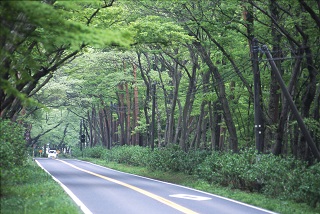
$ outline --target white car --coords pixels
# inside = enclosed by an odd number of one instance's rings
[[[57,157],[57,153],[56,150],[49,150],[48,153],[48,158],[56,158]]]

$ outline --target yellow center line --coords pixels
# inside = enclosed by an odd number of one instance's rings
[[[187,208],[177,204],[160,196],[159,196],[147,191],[131,185],[120,181],[115,179],[110,178],[96,173],[80,168],[74,165],[69,163],[62,160],[58,160],[74,168],[87,173],[115,183],[131,189],[145,195],[158,201],[169,206],[182,212],[188,214],[197,214],[197,212],[195,212]]]

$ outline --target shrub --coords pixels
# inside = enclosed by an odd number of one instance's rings
[[[1,158],[0,167],[3,168],[11,168],[15,166],[19,166],[23,165],[27,158],[26,147],[26,143],[24,137],[24,128],[20,125],[16,123],[12,122],[8,120],[4,120],[0,119],[0,140],[1,144],[0,149],[0,160]]]
[[[318,206],[316,205],[320,203],[320,163],[318,163],[308,168],[302,173],[300,173],[302,178],[301,181],[301,185],[296,190],[298,193],[299,199],[306,202],[313,207],[317,207]]]
[[[194,174],[197,167],[205,160],[207,156],[211,154],[212,153],[207,151],[201,150],[191,150],[186,153],[180,150],[180,154],[178,164],[178,171],[183,172],[187,174]]]
[[[105,147],[101,146],[95,146],[97,147],[85,148],[83,149],[84,155],[84,156],[94,158],[105,158],[107,151],[107,149]]]
[[[83,153],[80,149],[79,147],[74,147],[76,148],[72,148],[71,151],[71,156],[78,158],[82,157]]]
[[[125,145],[127,146],[120,146],[112,148],[106,155],[106,159],[109,161],[114,161],[120,163],[128,164],[136,166],[146,166],[149,160],[148,156],[149,156],[151,151],[149,148],[137,146],[129,146]]]
[[[146,166],[148,161],[149,161],[149,157],[151,152],[151,149],[147,147],[135,146],[134,146],[130,148],[131,153],[131,157],[130,161],[133,165],[140,166]]]
[[[224,153],[218,152],[213,152],[211,155],[207,156],[203,162],[199,165],[195,171],[195,175],[199,178],[204,179],[210,182],[219,184],[225,186],[230,186],[234,188],[244,189],[248,185],[248,181],[246,181],[246,177],[249,170],[248,163],[250,163],[252,160],[245,155],[241,154]]]
[[[210,155],[206,157],[204,161],[200,163],[194,173],[199,179],[203,179],[209,182],[240,189],[252,191],[258,191],[270,196],[280,198],[294,200],[298,202],[304,202],[316,207],[320,200],[320,162],[308,168],[307,164],[292,157],[281,157],[270,154],[266,155],[259,155],[253,150],[246,150],[237,154],[214,152]]]
[[[84,151],[85,155],[97,158],[104,158],[111,161],[137,166],[144,166],[151,170],[156,170],[182,172],[194,175],[198,178],[209,182],[244,190],[257,191],[273,197],[294,200],[298,202],[304,202],[316,207],[319,202],[320,194],[320,162],[308,168],[306,163],[299,161],[292,157],[281,157],[270,154],[257,154],[255,149],[247,149],[237,153],[211,152],[196,150],[192,150],[187,153],[181,150],[178,145],[172,145],[162,148],[155,148],[153,152],[149,148],[137,146],[123,146],[115,147],[108,151],[104,147],[86,148]]]
[[[149,159],[146,166],[150,169],[152,170],[173,171],[182,171],[182,163],[185,161],[186,157],[186,153],[181,150],[178,145],[170,145],[170,146],[159,148],[155,148],[153,152],[149,155]]]
[[[120,147],[116,147],[112,148],[112,149],[109,155],[108,160],[117,162],[118,163],[130,164],[131,162],[131,158],[132,152],[130,152],[130,150],[129,146],[118,146]]]

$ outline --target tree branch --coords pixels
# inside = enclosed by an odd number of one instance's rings
[[[88,18],[87,19],[87,26],[89,26],[93,18],[97,15],[100,10],[100,9],[104,8],[111,7],[115,1],[116,0],[112,0],[108,3],[107,4],[105,0],[104,2],[106,3],[100,7],[102,8],[95,9],[97,10]]]
[[[32,138],[30,142],[32,142],[30,143],[32,144],[27,146],[31,146],[35,144],[39,139],[41,137],[51,131],[56,128],[62,124],[62,121],[60,121],[57,125],[50,129],[49,129],[33,138]]]
[[[299,0],[300,3],[311,16],[315,21],[318,27],[320,28],[320,19],[311,7],[310,8],[304,0]]]

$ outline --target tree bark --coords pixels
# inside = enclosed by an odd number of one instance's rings
[[[133,119],[133,125],[135,130],[137,128],[139,124],[138,125],[139,115],[139,99],[138,94],[137,79],[136,66],[137,65],[133,64],[133,68],[134,84],[134,102]],[[139,132],[136,131],[134,135],[133,136],[133,145],[140,145],[140,143],[139,136],[140,136]]]
[[[124,90],[123,85],[124,84],[120,83],[118,85],[118,90],[117,94],[118,98],[118,104],[117,113],[119,118],[120,132],[119,136],[120,140],[120,145],[125,145],[127,141],[126,139],[125,126],[125,115],[124,98]]]
[[[270,81],[270,88],[269,92],[270,92],[268,108],[268,113],[267,122],[268,126],[266,128],[266,135],[265,143],[266,141],[265,150],[267,151],[271,149],[272,143],[276,141],[276,129],[273,127],[277,127],[279,121],[280,93],[280,88],[273,70],[271,70]],[[271,33],[274,43],[272,50],[275,58],[280,58],[282,55],[282,50],[280,44],[282,36],[276,29],[276,27],[271,20]],[[278,9],[275,5],[275,0],[270,0],[269,9],[274,20],[278,22],[279,18],[279,13]],[[281,62],[280,60],[275,61],[275,62],[281,73],[282,73]]]
[[[200,54],[203,60],[207,65],[209,67],[209,71],[212,72],[213,76],[214,76],[215,80],[218,84],[217,86],[218,98],[222,106],[223,111],[224,113],[224,117],[230,137],[230,148],[231,146],[233,152],[238,152],[238,141],[237,134],[235,126],[229,106],[228,100],[227,100],[225,87],[224,82],[218,70],[218,69],[213,63],[209,55],[201,43],[197,42],[194,42],[195,47],[196,47]]]
[[[148,145],[149,145],[152,139],[150,139],[151,132],[153,132],[155,131],[151,129],[149,113],[148,112],[149,107],[150,109],[151,95],[151,89],[150,91],[151,83],[150,78],[148,75],[151,69],[150,60],[147,54],[145,53],[144,55],[147,61],[147,67],[146,72],[144,72],[141,61],[141,53],[137,53],[139,67],[141,75],[142,78],[146,87],[145,98],[143,102],[143,107],[144,115],[146,122],[147,127],[148,125],[148,130],[146,133],[146,140],[145,144]]]
[[[189,83],[184,105],[182,113],[182,121],[181,134],[180,141],[179,143],[182,150],[187,151],[187,142],[189,141],[187,138],[188,128],[190,116],[192,109],[193,104],[195,95],[196,83],[196,72],[199,67],[198,64],[198,58],[192,49],[189,46],[189,51],[192,64],[192,73],[190,74],[186,68],[185,70],[188,75],[189,79]]]

